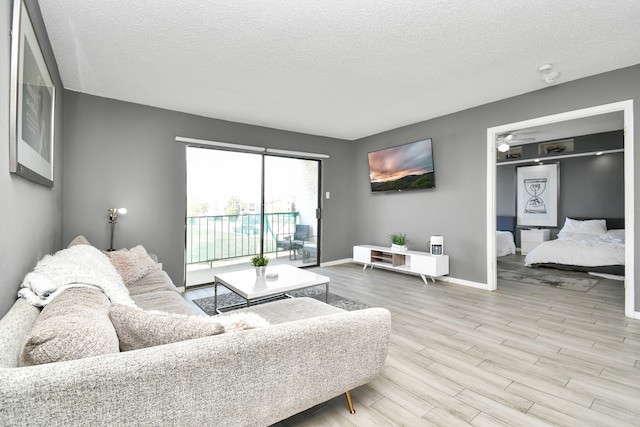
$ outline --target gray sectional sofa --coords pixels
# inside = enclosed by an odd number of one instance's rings
[[[131,425],[214,426],[268,426],[373,380],[382,368],[386,357],[390,328],[390,314],[386,309],[376,308],[347,312],[309,298],[288,299],[250,307],[251,311],[265,317],[269,326],[187,340],[130,351],[119,351],[89,357],[21,367],[21,352],[43,310],[30,305],[20,297],[0,322],[0,425],[97,426]],[[156,270],[127,286],[129,293],[140,309],[195,315],[164,271]],[[78,325],[81,334],[86,335],[99,321]],[[72,292],[65,290],[55,301]]]

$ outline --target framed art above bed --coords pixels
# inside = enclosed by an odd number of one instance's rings
[[[542,164],[531,166],[518,167],[516,180],[517,190],[517,226],[530,226],[557,227],[557,219],[559,188],[559,163],[552,163],[550,164]]]

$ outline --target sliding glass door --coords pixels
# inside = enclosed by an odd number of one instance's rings
[[[264,224],[264,231],[265,252],[269,252],[278,263],[288,262],[297,266],[312,265],[317,265],[318,261],[319,211],[319,161],[294,158],[272,156],[268,155],[265,159]]]
[[[274,156],[262,153],[236,152],[209,148],[187,147],[187,206],[185,243],[186,285],[190,286],[211,283],[215,271],[228,271],[250,268],[250,258],[257,254],[263,254],[270,258],[270,265],[286,263],[300,267],[317,265],[319,258],[319,199],[320,161]]]

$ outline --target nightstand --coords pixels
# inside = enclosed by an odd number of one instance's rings
[[[550,240],[550,229],[521,229],[520,234],[520,238],[521,254],[525,255],[535,248],[537,246],[543,242]]]

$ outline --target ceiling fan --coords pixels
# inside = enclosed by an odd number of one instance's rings
[[[519,143],[525,143],[535,141],[535,138],[530,138],[520,137],[519,135],[511,133],[502,134],[498,135],[497,140],[497,147],[498,151],[503,152],[509,151],[510,147],[510,144]]]

